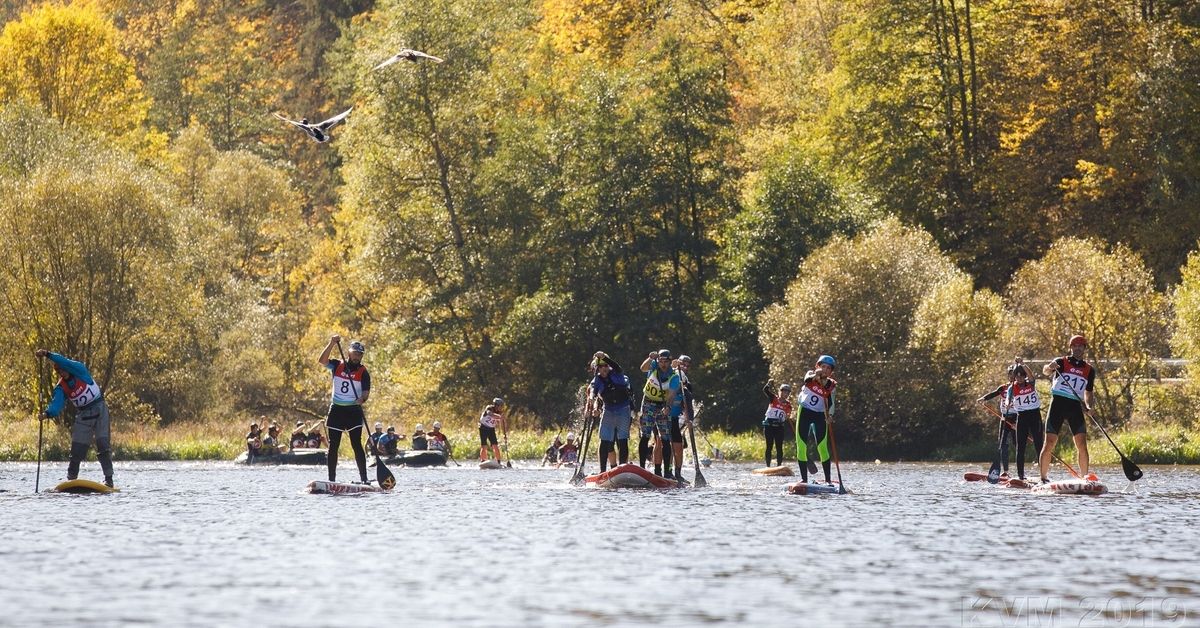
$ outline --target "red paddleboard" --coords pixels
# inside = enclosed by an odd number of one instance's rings
[[[1062,494],[1085,495],[1100,495],[1107,492],[1107,487],[1103,484],[1096,480],[1090,480],[1073,478],[1065,480],[1035,485],[1031,488],[1032,493],[1040,495]]]
[[[588,476],[585,480],[587,484],[607,488],[628,488],[661,489],[680,488],[679,482],[659,476],[632,463],[626,463],[604,472]]]
[[[307,487],[308,492],[314,494],[324,494],[343,495],[367,493],[384,492],[381,488],[372,485],[351,483],[333,482],[316,480],[309,483]]]

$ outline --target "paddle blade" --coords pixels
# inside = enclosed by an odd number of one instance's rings
[[[707,486],[707,482],[701,472],[697,468],[695,475],[693,486],[696,488],[703,488]]]
[[[1001,473],[1001,461],[997,458],[989,469],[987,480],[990,484],[997,484],[999,481]]]
[[[809,460],[807,463],[808,470],[810,474],[814,475],[818,473],[819,469],[815,461]]]
[[[396,482],[394,475],[383,462],[382,460],[377,457],[376,462],[377,482],[380,488],[386,490],[390,490],[395,486]]]
[[[1137,481],[1143,477],[1143,472],[1133,461],[1124,456],[1121,459],[1124,473],[1128,480],[1133,481]]]

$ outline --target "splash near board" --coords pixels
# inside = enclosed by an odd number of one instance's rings
[[[839,494],[839,489],[837,485],[833,485],[799,482],[786,485],[786,489],[789,494],[798,495]]]
[[[585,480],[586,484],[606,488],[670,489],[681,487],[677,481],[665,478],[648,471],[633,463],[626,463],[604,472],[588,476]]]
[[[109,487],[104,484],[88,480],[80,479],[63,481],[50,490],[50,492],[77,494],[107,494],[115,492],[119,492],[119,489]]]
[[[789,466],[783,465],[773,467],[757,468],[752,470],[751,473],[756,475],[775,476],[794,476],[794,470]]]
[[[366,484],[335,482],[316,480],[309,483],[307,487],[307,492],[314,494],[349,495],[356,494],[384,492],[384,489],[372,485]]]
[[[1090,495],[1094,496],[1105,494],[1108,490],[1106,486],[1097,480],[1092,480],[1072,478],[1043,484],[1037,484],[1032,487],[1031,492],[1040,495]]]

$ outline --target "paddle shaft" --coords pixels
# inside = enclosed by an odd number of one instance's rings
[[[694,425],[692,408],[688,398],[686,385],[688,381],[685,374],[681,379],[681,393],[683,396],[683,406],[684,414],[687,419],[690,447],[692,454],[695,472],[694,485],[697,488],[705,487],[707,483],[700,469],[700,465],[696,446]]]
[[[37,463],[37,468],[35,478],[35,493],[39,492],[40,486],[40,470],[42,455],[43,439],[44,417],[39,413],[38,419],[39,423]],[[39,387],[38,394],[41,395],[45,382],[45,363],[39,365]]]
[[[592,428],[595,421],[594,418],[591,400],[595,398],[591,396],[591,391],[589,388],[588,396],[583,409],[583,432],[580,436],[580,442],[581,446],[576,471],[570,480],[570,484],[577,485],[583,482],[585,477],[584,473],[584,469],[588,455],[588,450],[590,446]]]
[[[1015,432],[1016,428],[1014,424],[1004,417],[996,410],[989,405],[984,404],[984,408],[1003,422],[1011,429]],[[1052,450],[1051,455],[1056,461],[1065,466],[1074,477],[1078,478],[1082,477],[1072,466],[1059,456]],[[1033,443],[1034,441],[1032,435],[1027,435],[1027,441]]]
[[[506,465],[508,468],[512,468],[511,455],[508,450],[507,429],[507,418],[502,416],[501,421],[502,432],[504,441],[504,452],[506,460]]]
[[[847,492],[843,484],[840,469],[840,464],[836,446],[836,440],[834,434],[833,425],[829,417],[828,408],[825,408],[824,413],[827,424],[826,425],[830,440],[831,451],[837,472],[839,488],[839,494],[844,494]]]

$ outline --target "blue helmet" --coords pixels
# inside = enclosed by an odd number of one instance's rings
[[[832,356],[828,355],[822,355],[817,359],[817,364],[827,364],[832,368],[836,368],[836,360]]]

